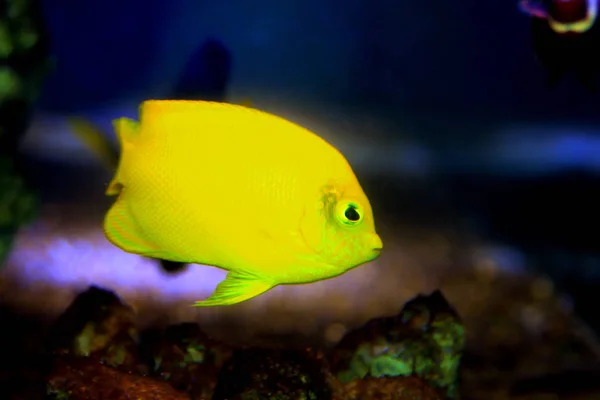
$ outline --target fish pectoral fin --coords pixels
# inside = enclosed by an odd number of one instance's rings
[[[257,296],[269,290],[276,285],[272,282],[266,281],[254,276],[241,273],[229,272],[224,280],[218,284],[213,294],[205,300],[195,302],[194,306],[199,307],[203,307],[225,305],[231,305],[245,301]]]

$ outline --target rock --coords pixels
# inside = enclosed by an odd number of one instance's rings
[[[138,335],[135,324],[135,312],[111,292],[93,286],[78,296],[52,327],[46,345],[50,358],[51,371],[47,383],[47,393],[54,399],[85,400],[150,399],[239,400],[254,399],[283,400],[292,399],[339,400],[385,399],[396,400],[441,400],[441,391],[456,395],[455,379],[462,345],[462,325],[439,291],[430,296],[421,296],[407,304],[397,317],[375,320],[345,337],[331,356],[341,380],[331,372],[330,361],[322,351],[297,346],[250,346],[234,348],[208,337],[197,324],[187,323],[160,329],[149,329]]]
[[[435,390],[426,385],[422,380],[416,377],[395,377],[393,378],[385,377],[383,378],[367,378],[360,380],[354,380],[346,384],[344,400],[371,400],[375,399],[380,400],[443,400],[443,396]]]
[[[327,360],[321,352],[310,349],[301,350],[261,349],[238,349],[221,370],[218,382],[212,400],[242,400],[246,399],[269,400],[295,400],[299,399],[332,400],[443,400],[443,396],[418,377],[392,377],[356,379],[344,384],[331,373]]]
[[[191,398],[186,394],[175,390],[167,383],[139,375],[135,373],[125,374],[118,370],[105,365],[89,358],[62,356],[57,359],[48,379],[47,394],[50,399],[61,400],[123,400],[127,399],[146,400],[188,400]]]
[[[331,356],[332,370],[341,381],[348,382],[358,379],[369,378],[418,376],[434,388],[440,389],[450,398],[458,398],[458,370],[465,341],[464,329],[454,309],[448,304],[441,292],[437,291],[428,296],[419,296],[407,303],[403,309],[397,316],[371,320],[362,327],[347,334],[334,349]]]
[[[333,390],[329,381],[330,377],[327,365],[323,358],[311,350],[302,351],[294,350],[264,349],[240,349],[235,351],[233,355],[226,363],[220,371],[217,385],[214,392],[213,400],[275,399],[280,400],[313,399],[324,400],[333,399]]]
[[[72,303],[59,318],[52,329],[48,339],[48,349],[53,353],[89,357],[113,366],[120,366],[130,370],[138,366],[138,333],[136,328],[134,311],[126,305],[112,292],[93,286],[86,291],[78,295]]]
[[[231,349],[227,346],[212,340],[202,332],[199,326],[193,322],[169,327],[165,330],[149,330],[141,334],[140,354],[145,364],[149,366],[150,375],[169,382],[174,388],[188,393],[194,398],[211,398],[217,379],[217,374],[224,363],[231,355]]]

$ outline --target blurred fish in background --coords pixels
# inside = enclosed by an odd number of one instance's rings
[[[574,72],[580,84],[587,89],[595,93],[597,89],[596,77],[600,70],[600,56],[598,50],[600,46],[600,29],[597,23],[599,0],[522,0],[519,4],[520,10],[531,17],[532,41],[535,53],[537,57],[546,70],[546,82],[551,87],[555,87],[567,73]]]
[[[232,60],[232,56],[229,51],[221,41],[215,38],[209,38],[197,48],[187,61],[181,74],[171,93],[166,97],[176,99],[201,100],[218,101],[222,102],[226,100],[227,86],[231,78]]]

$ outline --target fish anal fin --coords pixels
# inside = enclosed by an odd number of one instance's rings
[[[218,284],[213,294],[205,300],[195,302],[193,306],[202,307],[237,304],[255,297],[269,290],[276,285],[272,282],[266,281],[254,276],[241,273],[229,272],[224,280]]]
[[[122,117],[112,121],[112,124],[118,138],[120,145],[122,149],[129,143],[135,140],[139,132],[139,123],[131,118]]]
[[[121,195],[109,210],[106,215],[104,221],[104,233],[108,240],[116,246],[127,252],[148,256],[155,256],[159,253],[155,247],[148,241],[129,211]]]

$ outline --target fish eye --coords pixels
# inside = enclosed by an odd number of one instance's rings
[[[336,212],[338,220],[344,225],[351,226],[359,224],[363,219],[363,213],[361,207],[357,204],[353,202],[345,201],[341,201],[338,205]]]
[[[346,209],[344,214],[346,218],[350,221],[355,222],[359,220],[360,219],[360,215],[356,209],[356,208],[351,205],[347,208]]]

